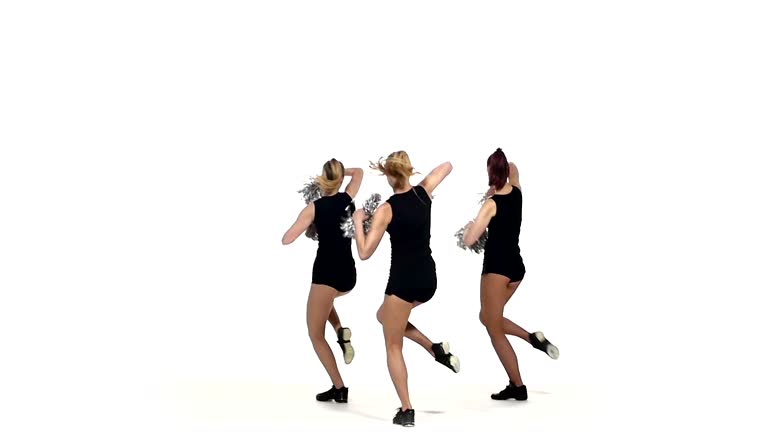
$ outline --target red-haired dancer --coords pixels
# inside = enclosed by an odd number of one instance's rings
[[[519,242],[522,208],[522,196],[517,168],[513,163],[509,163],[503,151],[499,148],[487,159],[487,169],[490,189],[488,193],[489,197],[482,206],[475,220],[467,224],[464,235],[464,244],[471,245],[476,243],[481,235],[488,229],[488,236],[485,247],[481,281],[481,302],[480,321],[485,326],[495,350],[509,377],[509,385],[500,392],[491,395],[492,399],[503,400],[513,398],[517,400],[527,400],[528,394],[520,373],[516,354],[507,338],[507,335],[517,336],[556,360],[559,356],[559,350],[543,336],[542,332],[530,333],[502,315],[504,308],[522,281],[525,274],[525,267],[520,253]]]

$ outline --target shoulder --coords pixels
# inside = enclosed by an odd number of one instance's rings
[[[382,203],[378,206],[374,212],[374,214],[382,213],[382,214],[386,213],[390,213],[392,212],[392,208],[391,204],[387,201]]]
[[[482,205],[480,209],[480,214],[490,218],[496,215],[497,204],[496,200],[495,195],[488,198]]]
[[[494,196],[492,196],[483,203],[481,207],[481,211],[495,210],[497,206],[496,198],[495,194]]]
[[[384,202],[377,207],[374,211],[373,216],[374,220],[379,221],[383,221],[387,223],[391,222],[392,214],[393,214],[392,207],[388,202]]]
[[[301,217],[310,218],[314,218],[316,215],[316,202],[317,200],[310,202],[301,210],[300,215]]]
[[[431,200],[432,196],[428,193],[425,187],[420,184],[419,184],[415,186],[414,185],[414,189],[417,194]]]
[[[494,193],[489,196],[483,201],[482,202],[481,208],[485,208],[487,206],[495,206],[499,197]]]

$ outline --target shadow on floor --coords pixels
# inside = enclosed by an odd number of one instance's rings
[[[392,417],[384,417],[377,415],[370,414],[353,404],[330,404],[323,407],[331,411],[344,412],[369,419],[388,422],[391,422],[397,411],[397,406],[391,410]],[[422,410],[416,409],[417,412],[428,414],[445,414],[445,411],[437,410]],[[378,410],[376,411],[380,412],[382,411]]]

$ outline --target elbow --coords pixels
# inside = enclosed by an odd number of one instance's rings
[[[281,240],[282,245],[289,245],[291,242],[287,235],[284,235]]]
[[[445,162],[445,164],[446,174],[450,174],[452,172],[453,168],[453,167],[452,163],[448,161],[449,162]]]

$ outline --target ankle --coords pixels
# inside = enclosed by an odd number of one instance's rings
[[[435,343],[430,342],[430,344],[428,348],[428,350],[433,357],[436,358],[439,356],[444,356],[448,354],[448,350],[446,346],[445,346],[443,342]]]

